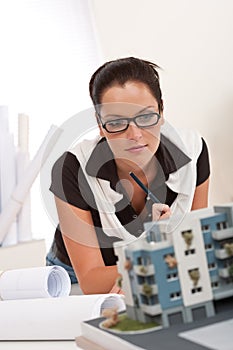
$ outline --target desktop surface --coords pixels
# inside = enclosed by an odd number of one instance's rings
[[[77,350],[81,349],[75,343],[75,341],[1,341],[0,344],[0,348],[6,350]]]

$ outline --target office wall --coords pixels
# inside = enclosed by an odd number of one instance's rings
[[[211,158],[211,168],[210,205],[224,202],[233,201],[233,96],[233,42],[232,38],[233,28],[233,2],[229,0],[143,0],[91,0],[91,2],[98,40],[103,54],[103,60],[107,60],[130,55],[152,60],[163,68],[160,74],[165,106],[165,116],[169,122],[177,126],[183,126],[197,129],[205,138],[209,147]]]
[[[96,44],[90,17],[88,2],[84,0],[0,0],[0,105],[8,105],[10,130],[14,135],[15,142],[17,146],[18,123],[18,113],[26,113],[29,117],[29,151],[31,159],[34,157],[48,131],[52,124],[60,126],[75,114],[90,107],[91,103],[88,90],[89,77],[99,64],[98,49]],[[53,237],[55,222],[50,218],[48,206],[42,199],[42,189],[40,176],[38,176],[31,189],[31,202],[32,232],[34,238],[46,238],[49,244]],[[82,124],[81,129],[77,126],[77,136],[82,130]],[[53,197],[47,185],[47,192]]]

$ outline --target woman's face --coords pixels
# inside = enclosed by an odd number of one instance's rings
[[[163,118],[160,112],[161,118],[156,125],[145,128],[138,128],[132,120],[128,126],[127,130],[115,133],[109,133],[100,124],[100,134],[106,138],[115,158],[126,164],[134,163],[143,168],[148,165],[154,154],[158,148],[160,140],[160,129],[163,122]],[[159,113],[157,101],[150,91],[146,84],[134,81],[129,81],[124,86],[116,85],[111,87],[105,91],[102,97],[100,113],[101,120],[103,124],[108,121],[126,117],[128,118],[132,118],[138,115],[144,115],[153,112]]]

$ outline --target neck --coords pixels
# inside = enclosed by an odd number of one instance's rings
[[[120,159],[116,160],[116,163],[118,175],[120,179],[128,179],[132,180],[132,179],[129,174],[129,172],[133,172],[139,179],[144,180],[143,182],[145,182],[149,183],[155,178],[157,170],[156,161],[155,157],[153,157],[150,162],[146,164],[142,167],[139,166],[133,162],[128,162],[130,161],[124,162],[125,161]]]

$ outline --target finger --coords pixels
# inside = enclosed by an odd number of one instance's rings
[[[169,210],[164,213],[163,212],[161,216],[160,216],[159,220],[162,219],[166,219],[170,217],[171,215],[171,211],[169,207]]]
[[[161,203],[154,203],[152,209],[152,217],[153,221],[157,221],[161,219],[164,219],[170,217],[171,213],[170,207],[168,205]]]
[[[164,208],[164,205],[165,204],[159,203],[154,203],[152,209],[152,215],[153,221],[155,221],[159,220],[160,217],[162,212],[163,212],[164,209],[166,210],[166,208]]]

